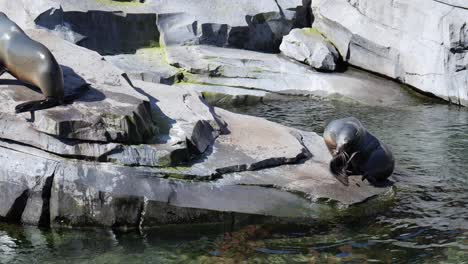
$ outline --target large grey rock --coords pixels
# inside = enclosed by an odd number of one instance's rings
[[[167,124],[167,126],[161,130],[161,134],[165,136],[158,139],[170,145],[184,145],[188,148],[194,148],[197,153],[203,153],[211,146],[219,135],[225,132],[225,121],[216,114],[211,106],[207,105],[202,99],[200,94],[183,88],[179,89],[175,89],[170,86],[150,83],[142,81],[135,81],[133,83],[136,90],[147,96],[151,103],[153,111],[153,118],[158,122]]]
[[[264,0],[253,2],[245,0],[227,3],[221,0],[211,1],[204,0],[195,2],[187,0],[165,1],[147,1],[143,4],[135,3],[127,3],[121,4],[117,2],[88,0],[79,1],[61,0],[49,0],[45,3],[39,4],[29,0],[21,0],[16,3],[2,4],[8,8],[19,10],[7,13],[19,22],[21,26],[33,27],[29,21],[34,20],[39,25],[55,31],[63,37],[69,40],[104,54],[133,53],[139,48],[151,46],[158,41],[160,31],[164,45],[183,44],[207,44],[221,46],[227,46],[272,52],[277,52],[283,36],[287,34],[292,28],[311,26],[309,1],[293,0],[286,0],[276,1]]]
[[[10,142],[0,142],[3,178],[0,187],[14,192],[4,192],[1,218],[35,224],[40,223],[60,227],[97,226],[120,228],[134,228],[149,227],[153,224],[186,223],[192,219],[207,217],[206,221],[218,221],[220,215],[215,212],[232,212],[283,217],[320,217],[322,213],[334,208],[322,201],[331,201],[345,206],[362,202],[374,196],[389,193],[389,188],[373,188],[366,182],[347,188],[341,186],[328,171],[329,155],[322,138],[313,133],[307,133],[288,128],[257,118],[234,114],[218,109],[218,115],[228,121],[230,134],[220,136],[219,142],[200,164],[208,165],[217,173],[216,177],[193,176],[197,164],[186,168],[159,168],[140,166],[124,166],[101,162],[91,162],[78,159],[65,159],[38,149]],[[168,211],[177,214],[170,218],[166,215]],[[227,168],[228,164],[240,164]],[[12,210],[16,216],[12,218]]]
[[[468,11],[465,4],[456,1],[414,0],[357,1],[339,0],[322,0],[312,2],[315,19],[314,26],[330,40],[349,63],[399,80],[416,88],[457,104],[468,105],[468,44],[467,40],[468,32]]]
[[[92,10],[84,12],[60,9],[56,10],[51,9],[47,11],[39,16],[35,19],[36,24],[54,31],[57,34],[70,41],[97,52],[103,55],[123,54],[134,54],[139,48],[146,47],[151,47],[158,45],[159,37],[159,32],[156,26],[156,14],[152,13],[145,14],[141,13],[137,14],[133,13],[116,12],[96,10]]]
[[[0,148],[0,157],[1,161],[0,172],[0,219],[13,222],[21,222],[29,224],[38,225],[43,214],[48,212],[44,207],[44,201],[41,196],[46,187],[48,178],[53,176],[57,162],[30,155],[26,156],[20,152],[10,151],[4,148]]]
[[[371,197],[389,192],[389,188],[374,188],[363,182],[348,188],[343,187],[328,173],[327,150],[321,138],[314,134],[291,130],[302,135],[304,146],[310,148],[313,158],[300,165],[226,174],[216,181],[187,181],[173,175],[175,171],[145,167],[132,167],[101,163],[64,159],[25,146],[3,143],[0,149],[10,161],[3,158],[3,175],[8,175],[1,187],[11,187],[8,183],[21,179],[27,183],[15,193],[8,196],[10,203],[4,203],[6,213],[14,210],[26,221],[33,224],[42,219],[54,226],[68,227],[85,226],[101,226],[119,228],[136,228],[153,223],[172,223],[164,213],[168,209],[179,214],[172,220],[179,224],[201,214],[209,214],[206,210],[221,212],[233,212],[284,217],[318,217],[331,207],[322,201],[332,201],[342,205],[348,205],[361,202]],[[40,202],[47,204],[40,214],[32,214]],[[257,151],[259,155],[262,145],[258,142],[248,151]],[[16,207],[18,203],[12,201],[24,199],[22,208]],[[40,195],[32,195],[36,189],[41,190]],[[18,170],[18,166],[22,166],[24,170]],[[241,120],[245,117],[237,116]],[[175,210],[174,208],[187,208]]]
[[[297,23],[301,26],[308,26],[308,23],[297,22],[305,19],[298,16],[297,11],[287,10],[282,10],[273,12],[261,13],[254,15],[248,15],[244,17],[247,22],[247,26],[231,26],[228,20],[222,24],[212,23],[200,23],[196,15],[189,13],[161,14],[158,17],[158,26],[162,35],[161,39],[165,46],[178,45],[211,45],[223,47],[227,46],[245,49],[269,52],[278,52],[282,37],[295,27]]]
[[[399,84],[373,75],[352,69],[346,72],[333,74],[317,72],[299,63],[284,58],[278,55],[242,50],[222,48],[200,45],[202,46],[180,46],[166,47],[168,62],[189,72],[184,74],[186,83],[209,86],[211,87],[205,88],[207,92],[215,92],[216,86],[220,86],[219,92],[230,92],[225,87],[264,91],[274,93],[296,95],[312,95],[321,97],[342,98],[369,105],[398,105],[411,103],[415,100],[409,96]],[[198,85],[197,90],[204,89]]]
[[[216,109],[216,113],[225,121],[227,125],[226,130],[230,132],[225,135],[220,136],[211,149],[211,154],[194,163],[194,164],[183,172],[192,175],[196,175],[200,178],[208,178],[217,177],[226,173],[242,171],[248,171],[289,164],[298,163],[306,159],[311,155],[309,151],[303,144],[300,137],[288,128],[260,118],[244,116],[236,114],[220,109]]]
[[[375,188],[366,183],[361,181],[360,177],[351,177],[350,187],[347,187],[336,181],[328,168],[331,157],[321,137],[313,133],[306,133],[298,131],[297,133],[301,136],[305,146],[312,152],[312,158],[301,164],[288,165],[259,171],[248,171],[224,175],[218,182],[225,184],[243,184],[251,186],[260,186],[271,185],[278,189],[293,191],[300,193],[313,201],[317,202],[322,200],[338,202],[343,205],[350,205],[362,202],[370,196],[382,195],[381,190]],[[288,178],[283,176],[288,174]]]
[[[337,62],[339,58],[339,54],[334,46],[329,42],[316,30],[309,28],[305,28],[303,29],[293,29],[288,35],[284,37],[280,46],[280,49],[283,54],[296,60],[307,64],[318,70],[334,71],[337,66]]]
[[[0,138],[28,145],[64,157],[110,162],[126,165],[159,166],[167,166],[186,162],[192,156],[196,156],[202,153],[212,144],[222,128],[223,122],[214,117],[209,106],[193,91],[182,88],[176,90],[164,85],[150,85],[143,83],[135,88],[122,76],[123,72],[114,67],[95,52],[81,48],[43,31],[27,31],[30,35],[48,46],[64,69],[66,93],[79,93],[76,100],[71,104],[36,112],[32,115],[28,113],[15,116],[14,108],[17,104],[28,100],[41,99],[42,95],[28,88],[16,80],[5,80],[0,93],[4,101],[0,109]],[[75,60],[68,59],[73,54]],[[149,144],[133,145],[144,142]]]
[[[156,130],[155,124],[145,121],[151,119],[150,108],[146,98],[134,90],[122,75],[123,73],[104,60],[96,53],[79,47],[43,31],[26,31],[32,38],[42,43],[48,47],[64,70],[65,90],[67,94],[76,94],[77,99],[71,104],[35,112],[34,117],[27,113],[20,115],[26,120],[30,121],[32,127],[41,132],[67,139],[77,139],[90,141],[136,143],[147,142],[155,136]],[[16,81],[4,83],[0,92],[5,102],[1,107],[1,111],[5,113],[14,113],[14,107],[18,104],[30,100],[36,100],[42,98],[41,94],[27,88]],[[89,86],[87,90],[82,88]]]
[[[272,1],[262,0],[254,2],[245,0],[232,2],[203,0],[195,2],[186,0],[168,1],[153,1],[159,11],[158,24],[165,45],[171,45],[204,44],[220,46],[226,46],[271,52],[277,52],[283,36],[287,34],[292,28],[310,26],[310,18],[309,1],[291,0]]]
[[[195,90],[206,84],[196,84],[171,86],[144,81],[117,68],[96,52],[78,46],[56,35],[59,31],[79,40],[81,35],[54,29],[55,33],[36,29],[28,29],[27,33],[51,49],[64,70],[67,95],[77,96],[73,103],[33,113],[15,114],[13,109],[16,104],[29,100],[39,99],[41,95],[5,74],[0,95],[5,100],[0,109],[0,220],[58,227],[99,226],[118,228],[142,228],[147,226],[195,221],[219,221],[223,212],[284,217],[318,217],[325,212],[336,209],[335,204],[346,206],[363,202],[372,197],[388,193],[390,188],[374,188],[366,182],[347,188],[340,186],[327,170],[330,157],[319,135],[288,128],[262,119],[235,114],[209,106]],[[268,94],[265,88],[280,80],[284,83],[304,75],[308,77],[293,85],[304,84],[320,75],[316,82],[323,82],[322,75],[276,55],[210,47],[183,47],[177,45],[167,47],[168,59],[183,68],[202,75],[196,77],[184,71],[185,78],[225,83],[219,87],[232,91],[235,87],[254,88],[254,92]],[[143,14],[161,2],[110,4],[105,1],[40,1],[23,0],[13,3],[1,3],[0,7],[27,7],[8,12],[24,20],[26,29],[37,14],[50,14],[49,18],[40,17],[44,23],[53,22],[55,14],[43,12],[52,6],[58,17],[73,17],[75,12],[87,13],[91,9],[107,13],[118,10],[133,11],[137,14]],[[273,2],[261,1],[240,13],[262,10],[268,12],[268,6],[281,7],[296,1]],[[118,56],[108,58],[118,64],[115,60],[133,61],[136,57]],[[224,13],[219,10],[210,19],[217,23]],[[289,91],[273,85],[271,91],[285,93]],[[156,68],[148,63],[142,67],[152,72]],[[99,40],[91,46],[97,47],[104,42]],[[199,7],[205,7],[209,2],[201,1]],[[295,91],[310,91],[305,86]],[[198,11],[187,9],[194,15]],[[331,199],[334,203],[323,203]]]

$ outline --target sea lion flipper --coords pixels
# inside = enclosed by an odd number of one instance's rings
[[[339,174],[335,175],[334,175],[337,180],[341,183],[346,186],[349,186],[349,180],[347,175]]]
[[[341,153],[335,156],[334,156],[330,163],[330,169],[335,178],[339,181],[345,186],[349,186],[348,176],[346,171],[347,167],[347,162],[345,153]]]
[[[49,98],[44,100],[30,101],[23,103],[20,104],[15,107],[15,112],[18,113],[29,112],[34,111],[41,110],[57,106],[61,104],[59,100]]]

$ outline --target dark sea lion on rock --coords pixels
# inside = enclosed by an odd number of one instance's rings
[[[388,146],[379,140],[369,132],[365,128],[358,119],[352,117],[336,120],[329,123],[326,128],[323,136],[326,144],[333,157],[330,164],[330,169],[337,179],[345,185],[348,185],[348,175],[361,175],[373,185],[382,185],[393,172],[395,163],[393,155]]]
[[[0,12],[0,74],[8,72],[20,81],[38,87],[42,92],[45,98],[44,100],[26,102],[15,107],[16,113],[38,110],[48,108],[59,105],[63,102],[64,96],[64,85],[62,69],[48,48],[27,36],[23,30],[14,22],[9,19],[4,13]]]

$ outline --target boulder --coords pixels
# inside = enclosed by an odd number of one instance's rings
[[[398,80],[423,91],[457,104],[468,105],[468,44],[467,40],[468,32],[468,11],[460,1],[412,0],[357,1],[341,0],[320,0],[312,3],[315,20],[313,26],[326,36],[336,47],[345,60],[351,64]]]
[[[339,54],[335,47],[320,34],[320,32],[310,28],[304,28],[302,29],[293,29],[288,35],[283,38],[280,49],[283,54],[296,60],[305,63],[318,70],[333,71],[337,68],[337,62],[339,58]]]

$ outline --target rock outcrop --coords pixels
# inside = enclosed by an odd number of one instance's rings
[[[28,29],[27,34],[49,47],[64,70],[66,94],[74,95],[76,99],[70,104],[32,113],[14,114],[14,105],[38,97],[39,93],[6,75],[2,77],[0,93],[4,102],[0,108],[0,220],[36,225],[58,227],[98,226],[117,228],[143,228],[163,224],[186,223],[194,221],[219,221],[224,212],[283,217],[320,217],[321,213],[339,209],[336,204],[346,207],[389,192],[391,188],[374,188],[366,182],[344,189],[328,171],[329,155],[321,137],[314,133],[295,130],[259,118],[243,116],[210,106],[189,86],[171,86],[133,79],[95,52],[73,44],[46,30]]]
[[[313,26],[325,35],[337,48],[345,60],[353,65],[391,77],[418,89],[457,104],[468,105],[468,12],[465,1],[433,0],[386,0],[382,1],[354,0],[319,0],[311,2],[315,19]]]
[[[286,59],[282,56],[243,50],[222,48],[202,45],[197,46],[180,46],[166,47],[166,53],[168,62],[185,70],[183,82],[176,85],[184,87],[187,83],[191,86],[196,86],[198,90],[210,93],[230,93],[236,96],[240,94],[254,96],[257,91],[286,95],[301,95],[334,98],[344,98],[348,100],[368,105],[379,105],[383,106],[407,104],[414,100],[404,92],[401,86],[393,82],[360,71],[350,70],[344,73],[335,73],[331,74],[314,71],[300,63]]]
[[[304,28],[302,29],[293,29],[288,35],[284,37],[280,47],[281,52],[285,55],[301,62],[305,63],[318,70],[333,71],[337,68],[337,63],[339,58],[339,54],[335,47],[320,34],[320,32],[310,28]]]
[[[147,1],[143,3],[121,3],[104,0],[100,1],[86,0],[77,2],[68,0],[45,0],[40,3],[29,0],[22,0],[12,3],[3,3],[11,16],[18,21],[33,20],[38,26],[47,28],[62,38],[105,55],[107,60],[125,72],[130,79],[169,84],[181,83],[204,93],[206,97],[218,102],[231,102],[235,104],[249,104],[262,101],[265,97],[274,98],[276,94],[288,94],[337,98],[373,105],[392,105],[405,104],[413,100],[405,95],[399,85],[371,75],[352,70],[332,75],[319,73],[277,55],[243,50],[238,48],[279,53],[281,38],[295,28],[310,27],[311,21],[310,2],[294,0],[282,1],[238,1],[227,9],[223,1],[199,1],[195,3],[186,0],[170,1]],[[323,53],[325,62],[331,58]],[[28,27],[33,27],[29,22],[24,24]]]

